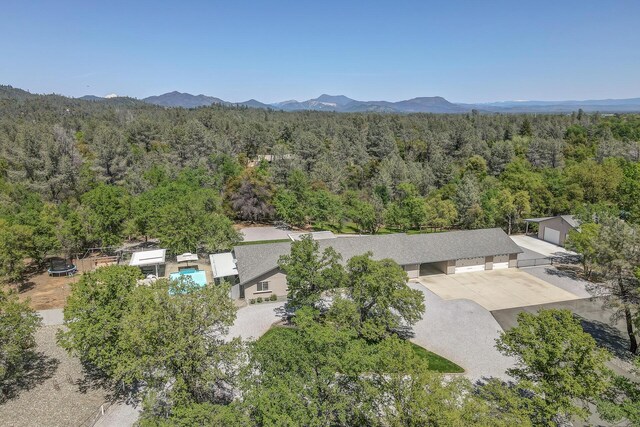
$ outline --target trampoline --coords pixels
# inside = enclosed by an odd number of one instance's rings
[[[73,276],[77,271],[77,267],[72,264],[65,264],[61,265],[53,266],[47,270],[49,275],[50,276],[56,277],[65,276]]]

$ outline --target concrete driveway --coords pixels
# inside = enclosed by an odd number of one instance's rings
[[[525,235],[512,235],[511,238],[517,245],[525,249],[541,254],[546,257],[559,256],[576,255],[576,253],[569,251],[564,248],[531,236]]]
[[[285,301],[279,301],[277,302],[265,302],[258,304],[249,305],[238,309],[236,319],[229,331],[227,337],[231,338],[236,337],[240,337],[243,339],[256,339],[263,335],[273,324],[282,319],[277,315],[277,310],[283,308]]]
[[[495,341],[503,330],[491,313],[475,302],[468,300],[444,300],[420,284],[412,281],[408,285],[413,289],[418,289],[424,293],[426,310],[422,319],[413,328],[415,335],[412,341],[456,363],[465,369],[465,375],[472,381],[480,380],[484,377],[496,377],[504,379],[510,379],[504,372],[515,364],[514,360],[499,353],[495,347]]]
[[[445,275],[424,276],[419,278],[419,282],[444,300],[466,299],[475,302],[489,311],[579,299],[581,296],[572,293],[516,268]]]

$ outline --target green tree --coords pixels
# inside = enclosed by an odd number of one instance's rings
[[[519,131],[519,135],[525,137],[529,137],[533,136],[532,124],[528,117],[525,117],[522,123],[521,124]]]
[[[405,271],[395,261],[388,259],[377,261],[371,259],[372,253],[362,255],[351,258],[347,263],[347,270],[346,289],[349,302],[357,314],[353,320],[354,325],[360,336],[373,340],[380,339],[405,327],[410,327],[422,318],[425,309],[422,291],[411,289],[407,284],[408,279]]]
[[[316,224],[319,228],[330,227],[336,230],[341,230],[344,220],[344,208],[340,196],[333,194],[327,190],[323,189],[313,191],[312,200],[312,217]]]
[[[511,234],[513,228],[517,225],[520,220],[530,212],[529,195],[526,191],[519,191],[514,194],[513,195],[509,189],[502,189],[497,196],[497,208],[499,213],[507,225],[507,233]]]
[[[518,388],[531,391],[530,401],[534,408],[534,425],[554,425],[562,419],[576,416],[586,420],[590,413],[588,403],[594,403],[599,396],[607,390],[610,384],[610,372],[605,364],[610,358],[608,352],[597,347],[595,340],[588,334],[584,332],[579,321],[575,319],[569,310],[541,310],[536,314],[523,312],[518,315],[518,325],[500,335],[496,346],[500,352],[516,359],[516,366],[506,372],[518,381]]]
[[[29,255],[29,242],[32,240],[33,232],[31,228],[23,225],[13,224],[9,224],[7,221],[0,218],[0,276],[4,282],[16,282],[24,280],[24,276],[27,267],[25,258]]]
[[[241,238],[238,232],[234,230],[232,222],[226,217],[218,213],[208,212],[204,206],[192,200],[182,199],[165,206],[159,210],[154,227],[154,235],[159,238],[162,245],[174,253],[193,252],[202,248],[212,252],[231,249]]]
[[[341,287],[344,279],[344,270],[340,263],[341,257],[333,248],[328,247],[320,255],[319,244],[308,235],[300,240],[292,243],[290,255],[281,256],[278,262],[279,267],[287,274],[288,298],[288,303],[295,308],[306,306],[313,306],[319,302],[323,292]]]
[[[307,307],[298,311],[294,320],[296,328],[286,328],[286,334],[267,334],[252,347],[245,387],[245,400],[253,425],[271,425],[287,426],[358,425],[362,417],[357,393],[353,392],[355,378],[363,372],[362,367],[366,354],[364,343],[353,340],[353,332],[317,322],[318,313]]]
[[[597,270],[604,280],[599,284],[609,291],[605,300],[624,319],[630,343],[630,351],[636,355],[638,351],[637,323],[640,318],[640,282],[634,273],[640,262],[640,229],[618,218],[602,214],[599,218],[599,234],[596,240],[596,252]]]
[[[597,261],[598,251],[597,239],[599,238],[601,225],[593,223],[582,223],[579,230],[574,229],[570,231],[566,244],[567,248],[576,252],[581,255],[581,262],[583,266],[583,270],[586,278],[590,280],[592,276],[593,270]]]
[[[144,383],[149,391],[146,410],[160,417],[168,417],[173,406],[183,406],[195,403],[230,403],[231,391],[235,383],[234,363],[239,359],[240,343],[237,338],[226,343],[224,339],[235,318],[236,308],[229,295],[229,286],[223,285],[200,287],[190,280],[177,282],[161,279],[148,286],[138,286],[132,291],[127,308],[120,321],[118,339],[119,358],[113,377],[129,385]]]
[[[20,302],[16,293],[0,290],[0,403],[13,396],[21,387],[26,376],[33,367],[32,365],[36,356],[34,351],[36,344],[34,335],[41,323],[40,317],[29,307],[28,302]]]
[[[69,352],[95,368],[107,377],[113,377],[121,364],[123,355],[120,347],[122,331],[121,322],[129,307],[131,295],[136,286],[136,282],[142,275],[139,268],[126,266],[108,266],[83,274],[78,282],[71,284],[71,291],[64,309],[64,320],[67,330],[59,332],[58,338],[61,346]]]
[[[632,426],[636,426],[640,425],[640,383],[624,376],[620,375],[615,375],[613,381],[613,385],[603,397],[599,400],[597,405],[598,411],[604,420],[617,424],[626,419]],[[636,375],[640,373],[640,358],[636,358],[634,371]]]
[[[435,197],[427,202],[427,220],[427,224],[431,226],[436,230],[449,228],[456,222],[458,215],[455,203],[453,201],[439,197]]]
[[[92,190],[84,194],[81,199],[82,205],[86,210],[86,219],[89,232],[88,234],[92,240],[97,241],[102,246],[113,246],[119,244],[122,240],[123,225],[129,214],[129,205],[127,195],[124,189],[111,185],[107,185],[101,184]]]
[[[623,169],[623,177],[617,190],[616,194],[620,207],[625,213],[629,221],[639,223],[640,221],[640,163],[636,162],[637,163],[627,163]]]

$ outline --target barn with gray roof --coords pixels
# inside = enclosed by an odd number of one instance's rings
[[[400,234],[342,237],[317,241],[321,251],[328,247],[332,247],[341,255],[344,263],[353,256],[371,252],[372,258],[377,260],[389,258],[395,261],[404,268],[410,278],[431,274],[456,274],[467,272],[515,267],[518,253],[523,252],[500,228],[471,230],[412,235]],[[285,296],[287,292],[286,276],[277,266],[279,257],[290,253],[291,242],[235,246],[234,253],[239,279],[232,292],[233,297],[250,299],[274,295]]]

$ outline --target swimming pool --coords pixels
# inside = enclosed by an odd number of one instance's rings
[[[172,273],[169,276],[171,280],[180,280],[185,277],[190,277],[194,282],[196,284],[201,287],[206,286],[207,282],[206,275],[205,271],[201,270],[198,270],[194,268],[190,268],[188,269],[184,269],[178,272]]]

